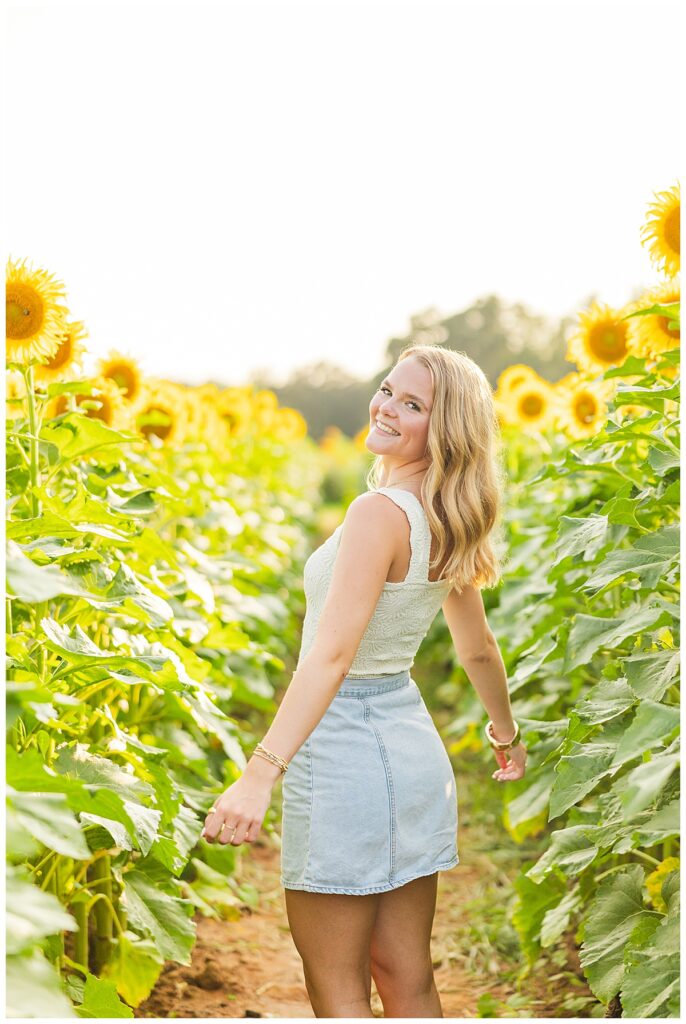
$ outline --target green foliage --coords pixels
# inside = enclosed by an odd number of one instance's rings
[[[504,791],[503,819],[516,841],[538,836],[540,855],[514,882],[518,897],[512,919],[529,962],[533,964],[543,948],[555,945],[571,929],[581,939],[580,962],[589,986],[603,1004],[619,996],[626,1017],[678,1016],[678,871],[666,875],[664,905],[653,904],[644,877],[674,851],[679,835],[679,417],[679,381],[664,374],[678,364],[678,350],[663,355],[656,365],[633,357],[630,368],[609,371],[605,377],[637,374],[639,379],[620,383],[604,429],[588,440],[569,443],[562,435],[540,441],[508,435],[508,573],[488,612],[508,669],[513,710],[529,753],[527,774]],[[621,420],[618,411],[626,404],[640,405],[644,414]]]
[[[125,1017],[151,992],[166,959],[188,964],[195,937],[193,912],[230,914],[257,894],[231,887],[237,852],[198,843],[204,817],[217,795],[240,774],[263,714],[276,711],[276,686],[296,648],[302,610],[301,573],[319,471],[306,442],[288,447],[264,436],[244,436],[221,455],[200,444],[171,449],[110,428],[78,411],[41,423],[39,402],[35,445],[22,419],[8,423],[7,616],[7,778],[8,920],[7,1015]]]

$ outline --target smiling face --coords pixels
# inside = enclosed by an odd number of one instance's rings
[[[433,386],[430,370],[415,358],[409,357],[397,363],[379,386],[370,403],[370,430],[365,442],[368,449],[375,454],[383,455],[387,470],[403,467],[413,463],[425,463],[429,423],[433,397]],[[378,420],[398,433],[386,433],[376,425]]]

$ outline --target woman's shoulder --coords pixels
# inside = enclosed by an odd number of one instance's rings
[[[346,511],[345,519],[351,516],[362,518],[371,515],[390,522],[399,521],[404,517],[403,510],[392,500],[388,501],[388,496],[382,488],[359,493],[350,503]]]
[[[395,503],[396,496],[398,502],[402,507],[407,508],[407,496],[409,496],[409,503],[410,507],[418,507],[425,512],[421,491],[406,487],[393,486],[385,488],[380,488],[380,490]]]
[[[348,523],[353,532],[358,529],[363,530],[367,533],[371,530],[385,535],[386,531],[392,533],[398,541],[402,541],[408,526],[408,517],[407,510],[388,498],[381,490],[371,490],[357,495],[349,504],[341,525],[344,529]]]

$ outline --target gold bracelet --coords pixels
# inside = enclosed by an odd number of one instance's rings
[[[280,770],[283,775],[288,768],[284,768],[282,764],[272,757],[263,751],[256,749],[253,751],[253,755],[261,757],[267,760],[271,763],[276,765]]]
[[[494,750],[503,751],[508,750],[517,745],[520,741],[520,727],[515,720],[515,732],[512,740],[504,742],[496,740],[492,733],[493,724],[490,719],[485,728],[485,733],[489,743]]]
[[[278,762],[283,765],[285,770],[288,766],[289,762],[280,755],[279,755],[265,747],[261,742],[258,742],[255,749],[256,751],[260,751],[273,758]]]
[[[263,746],[261,743],[258,743],[253,752],[253,753],[270,761],[280,768],[281,772],[285,773],[288,768],[288,763],[284,758]]]

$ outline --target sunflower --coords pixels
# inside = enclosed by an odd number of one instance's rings
[[[670,380],[674,381],[680,372],[678,366],[668,364],[667,362],[661,362],[658,355],[652,362],[646,364],[649,370],[658,376],[663,376]],[[673,408],[672,403],[668,401],[665,405],[665,412],[669,409]],[[674,402],[674,407],[677,405]]]
[[[646,407],[630,404],[622,404],[613,411],[613,416],[615,416],[618,422],[622,423],[626,420],[633,418],[641,417],[646,414]]]
[[[320,438],[319,442],[319,446],[321,450],[330,454],[335,452],[344,441],[344,436],[342,430],[335,425],[328,425],[325,429]]]
[[[601,430],[607,418],[608,410],[607,403],[616,390],[614,381],[586,381],[580,380],[575,384],[558,390],[555,399],[555,416],[557,425],[569,435],[576,438],[591,437]]]
[[[652,904],[660,913],[666,914],[668,909],[662,894],[662,885],[667,874],[680,868],[680,857],[671,856],[661,861],[655,870],[650,873],[645,879],[645,885]]]
[[[135,420],[138,431],[149,440],[153,435],[161,442],[174,446],[183,442],[186,436],[188,417],[185,403],[180,392],[180,387],[167,381],[151,380],[146,383],[136,410]]]
[[[570,387],[580,381],[583,377],[576,371],[572,371],[554,383],[554,389],[565,389]]]
[[[568,339],[566,357],[567,361],[575,362],[582,372],[594,374],[601,373],[610,368],[622,365],[626,360],[629,354],[630,321],[622,320],[628,309],[616,310],[607,305],[594,302],[589,309],[579,314],[579,324],[575,333]]]
[[[234,437],[248,432],[252,419],[252,404],[250,395],[244,388],[234,387],[229,387],[221,390],[216,399],[217,412],[224,422],[229,434]]]
[[[192,391],[194,395],[205,403],[209,404],[217,401],[221,392],[220,386],[212,382],[207,382],[193,387]]]
[[[281,407],[277,412],[274,434],[275,438],[281,441],[294,441],[301,440],[307,436],[308,429],[306,420],[298,410],[288,407]]]
[[[509,366],[502,372],[497,379],[496,388],[499,398],[504,399],[511,390],[525,379],[538,377],[535,371],[530,367],[525,364],[514,364]]]
[[[68,308],[59,301],[65,298],[64,286],[45,270],[29,268],[24,260],[18,263],[9,258],[7,265],[6,282],[6,358],[9,363],[29,364],[38,360],[44,360],[54,355],[67,328]]]
[[[649,218],[641,229],[642,244],[648,247],[651,258],[660,270],[664,271],[670,278],[680,272],[680,185],[678,184],[666,191],[655,193],[656,201],[648,207]]]
[[[18,370],[8,370],[6,374],[6,418],[14,420],[26,415],[26,382],[23,374]]]
[[[632,352],[642,358],[654,357],[660,353],[680,347],[680,328],[669,327],[670,319],[667,315],[649,314],[631,317],[632,328],[630,334],[629,345]],[[632,311],[648,308],[655,304],[664,305],[680,302],[680,288],[678,280],[673,279],[649,291],[632,305]]]
[[[62,336],[59,346],[55,353],[46,360],[36,364],[34,372],[36,380],[47,384],[54,381],[67,379],[76,376],[76,367],[81,371],[83,357],[86,351],[85,347],[82,342],[88,335],[83,322],[76,321],[68,324],[66,332]]]
[[[497,402],[498,414],[502,422],[519,427],[527,431],[542,431],[553,424],[555,411],[554,392],[549,383],[536,375],[524,379],[510,390],[509,394]]]
[[[113,349],[109,352],[107,356],[100,359],[98,363],[98,371],[101,376],[112,379],[120,388],[126,401],[131,404],[136,404],[140,397],[143,385],[143,375],[138,363],[131,357]]]
[[[277,419],[278,405],[278,399],[274,392],[267,390],[259,390],[254,395],[252,401],[252,410],[251,412],[254,428],[258,433],[265,434],[269,434],[275,427]]]
[[[214,385],[205,385],[184,388],[182,393],[187,419],[187,432],[189,436],[201,440],[211,448],[219,449],[226,443],[226,431],[224,422],[217,411],[215,399],[218,388]]]
[[[278,407],[278,399],[275,393],[271,390],[263,389],[256,392],[253,397],[254,406],[259,409],[266,409],[270,411],[275,411]]]
[[[73,403],[91,418],[98,419],[114,429],[122,428],[127,425],[128,417],[123,398],[118,387],[111,379],[103,377],[94,377],[84,381],[84,391],[74,394],[64,393],[57,396],[48,404],[46,415],[54,417],[70,411]]]

